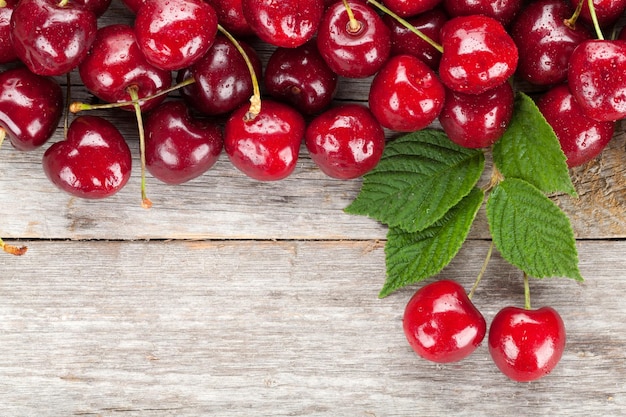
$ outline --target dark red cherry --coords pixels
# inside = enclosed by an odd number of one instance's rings
[[[13,44],[10,37],[10,20],[16,1],[13,0],[8,2],[5,0],[0,0],[0,64],[3,64],[16,61],[18,58],[13,47]]]
[[[124,5],[134,14],[136,14],[141,6],[148,0],[121,0]]]
[[[183,98],[197,110],[206,115],[221,115],[231,112],[248,102],[253,93],[253,86],[249,70],[244,59],[232,42],[222,35],[218,35],[208,52],[199,60],[189,68],[179,72],[176,80],[181,81],[186,78],[193,77],[196,81],[182,89]],[[238,41],[246,53],[252,63],[257,79],[261,81],[262,71],[261,62],[255,50],[243,41]]]
[[[572,95],[567,85],[563,84],[554,87],[547,91],[537,102],[537,106],[553,129],[560,142],[561,147],[567,159],[567,167],[575,167],[588,162],[600,154],[613,137],[616,122],[599,122],[586,116]]]
[[[514,93],[510,84],[507,82],[499,86],[477,95],[460,93],[447,89],[444,106],[439,116],[440,123],[447,136],[454,142],[461,146],[468,148],[483,148],[491,145],[501,138],[508,126],[513,114],[514,102]]]
[[[616,121],[626,117],[626,41],[617,40],[613,41],[607,40],[587,40],[578,45],[571,54],[568,70],[568,82],[570,90],[585,114],[595,120],[602,121]]]
[[[11,39],[16,54],[23,63],[33,72],[40,75],[62,75],[72,70],[83,60],[96,36],[97,24],[96,15],[90,10],[70,1],[66,3],[60,3],[55,0],[20,0],[13,12],[11,18]]]
[[[505,307],[496,314],[490,326],[488,339],[489,351],[494,362],[501,372],[514,381],[525,382],[536,380],[548,374],[556,367],[562,356],[566,342],[566,330],[562,319],[556,310],[550,307],[545,307],[535,310],[527,310],[515,307]]]
[[[384,3],[386,7],[399,16],[404,18],[411,17],[421,14],[430,10],[441,4],[442,0],[385,0]]]
[[[521,78],[535,85],[552,85],[563,82],[567,79],[567,73],[570,56],[575,47],[585,40],[592,38],[592,34],[588,28],[582,24],[575,25],[573,30],[563,22],[571,16],[573,12],[565,0],[538,0],[527,5],[512,25],[510,33],[518,48],[519,58],[517,73]]]
[[[235,167],[253,179],[264,181],[271,181],[283,179],[290,175],[295,169],[306,126],[304,118],[296,110],[285,104],[269,100],[263,100],[260,113],[253,120],[249,121],[245,117],[249,110],[249,105],[247,104],[234,111],[225,124],[224,137],[224,148],[229,158]]]
[[[67,132],[67,138],[50,146],[43,155],[43,169],[48,178],[60,189],[74,196],[89,199],[98,199],[107,197],[116,193],[125,186],[130,177],[132,163],[131,152],[126,142],[121,134],[113,124],[105,119],[97,116],[86,115],[78,117],[71,123]]]
[[[108,9],[112,1],[113,0],[73,0],[78,4],[82,5],[86,9],[90,10],[98,17],[102,16]]]
[[[184,102],[180,101],[166,101],[151,111],[146,119],[144,127],[146,136],[145,142],[146,150],[146,168],[156,178],[168,184],[181,184],[201,175],[213,166],[221,153],[223,145],[222,133],[220,127],[214,122],[192,116]]]
[[[203,0],[151,0],[140,7],[135,20],[134,29],[139,47],[144,54],[148,62],[156,67],[168,70],[176,70],[190,66],[204,55],[212,44],[217,33],[217,15],[213,7]]]
[[[12,145],[17,149],[23,151],[28,151],[39,147],[49,140],[57,127],[63,112],[63,94],[60,86],[53,79],[34,74],[25,67],[19,67],[6,70],[0,73],[0,130],[4,130]]]
[[[352,27],[348,13],[342,1],[333,4],[326,11],[318,29],[317,46],[320,53],[331,69],[340,76],[352,78],[364,78],[375,74],[382,66],[390,55],[391,47],[390,31],[376,11],[361,2],[353,0],[348,2],[357,23],[357,27]]]
[[[484,0],[443,0],[443,6],[450,17],[477,15],[484,15],[496,19],[505,27],[509,25],[518,13],[522,10],[525,5],[525,0],[502,0],[498,1]]]
[[[431,124],[438,116],[443,106],[445,97],[445,89],[434,71],[419,59],[411,55],[399,55],[391,58],[375,76],[370,86],[369,99],[369,106],[373,114],[383,127],[400,132],[410,132],[422,129]]]
[[[131,100],[128,88],[136,88],[140,99],[151,96],[169,87],[172,79],[170,71],[157,68],[148,62],[138,46],[133,29],[129,26],[124,24],[113,24],[99,29],[89,54],[79,65],[79,74],[84,85],[92,94],[109,103],[123,102]],[[142,102],[141,107],[144,112],[155,107],[164,100],[165,96]],[[133,106],[123,107],[131,111]]]
[[[281,47],[296,47],[302,45],[312,39],[315,35],[324,10],[323,0],[242,0],[243,13],[250,26],[260,39],[270,44]]]
[[[345,104],[330,109],[315,117],[309,124],[305,133],[305,143],[312,160],[328,176],[339,179],[353,179],[361,176],[372,170],[380,160],[385,146],[385,137],[383,128],[365,106],[357,104]]]
[[[606,28],[617,22],[626,9],[626,0],[593,0],[593,6],[598,22],[601,27]],[[589,7],[588,0],[570,0],[571,8],[576,8],[579,2],[582,1],[582,7],[579,18],[584,22],[591,24],[593,22]]]
[[[435,362],[444,363],[460,361],[473,353],[481,343],[486,333],[486,322],[483,316],[470,300],[461,285],[454,281],[448,280],[440,280],[429,284],[417,291],[406,305],[403,318],[403,327],[405,335],[410,345],[417,354],[425,359]]]
[[[207,0],[208,3],[212,5],[216,12],[218,17],[218,21],[227,31],[233,35],[241,37],[248,37],[255,34],[245,18],[243,10],[242,0]]]
[[[409,54],[418,57],[434,70],[438,69],[441,53],[430,44],[425,41],[401,24],[394,18],[386,14],[383,18],[385,24],[391,29],[391,55]],[[442,27],[449,18],[445,12],[440,8],[436,8],[414,17],[406,19],[408,23],[438,44],[440,43],[440,32]]]
[[[338,77],[328,66],[317,50],[316,44],[312,41],[297,48],[277,48],[270,57],[265,68],[264,81],[266,92],[276,99],[287,102],[304,114],[314,114],[326,109],[331,103],[338,88]]]
[[[479,15],[455,17],[446,23],[442,29],[441,36],[443,51],[439,67],[439,75],[443,84],[454,91],[471,94],[479,94],[506,82],[515,72],[518,60],[518,53],[516,45],[501,23],[490,17]]]

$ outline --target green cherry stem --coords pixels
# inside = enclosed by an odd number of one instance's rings
[[[133,100],[132,103],[134,107],[137,120],[138,129],[140,146],[141,182],[141,187],[142,207],[147,209],[152,207],[152,202],[147,198],[146,191],[146,168],[145,145],[145,135],[141,110],[141,108],[138,97],[138,86],[132,86],[128,88],[128,92]]]
[[[6,0],[0,0],[0,8],[6,7],[7,5]]]
[[[373,5],[396,20],[405,27],[412,32],[418,36],[434,48],[441,53],[443,53],[443,47],[422,32],[417,29],[407,21],[399,16],[395,13],[382,4],[375,0],[367,0],[367,2]]]
[[[524,285],[525,305],[525,309],[530,311],[531,307],[531,301],[530,294],[529,279],[528,275],[525,271],[524,274]]]
[[[468,294],[468,298],[471,300],[475,292],[478,287],[480,282],[486,271],[486,269],[491,258],[494,246],[493,240],[491,242],[488,251],[480,271],[473,285]]]
[[[593,0],[588,0],[588,5],[592,22],[598,39],[600,40],[604,40],[604,36],[603,36],[597,16],[593,2]]]
[[[362,23],[358,21],[355,17],[353,12],[347,0],[343,0],[343,3],[349,18],[349,31],[352,33],[356,33],[360,31],[362,27]]]
[[[565,25],[572,30],[575,30],[576,23],[579,16],[582,10],[583,5],[585,0],[579,0],[579,1],[575,10],[572,15],[569,19],[565,19],[564,22]]]

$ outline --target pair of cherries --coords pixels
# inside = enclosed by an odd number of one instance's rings
[[[447,363],[459,361],[470,355],[482,342],[488,329],[484,317],[472,302],[460,284],[454,281],[442,279],[424,286],[415,293],[406,305],[403,320],[403,329],[409,344],[418,355],[428,360],[439,363]],[[495,315],[489,328],[488,341],[489,352],[494,362],[503,374],[515,381],[524,382],[536,380],[550,373],[561,359],[566,344],[566,333],[563,320],[556,310],[550,307],[544,307],[533,310],[509,306],[502,309]]]

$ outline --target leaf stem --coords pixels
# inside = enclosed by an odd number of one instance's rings
[[[488,184],[487,184],[483,187],[482,188],[485,193],[489,192],[490,191],[494,188],[503,180],[504,180],[504,176],[502,174],[494,164],[493,166],[490,178]]]
[[[525,305],[525,309],[530,311],[531,307],[531,299],[530,294],[529,279],[528,275],[525,271],[523,274],[524,278],[524,285]]]
[[[146,191],[146,174],[145,137],[141,108],[138,95],[138,86],[132,86],[126,89],[133,100],[132,103],[134,107],[137,121],[139,137],[140,147],[141,178],[141,187],[142,207],[147,209],[152,207],[152,202],[147,198]]]
[[[492,255],[494,244],[492,240],[488,250],[488,251],[480,271],[469,293],[468,294],[468,298],[471,300],[485,272]]]

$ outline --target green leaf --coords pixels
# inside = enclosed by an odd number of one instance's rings
[[[470,192],[479,179],[484,168],[484,156],[483,151],[463,148],[455,144],[441,131],[426,129],[397,138],[387,145],[382,158],[374,169],[365,175],[361,189],[355,200],[344,211],[348,213],[369,216],[391,227],[398,227],[410,232],[416,232],[433,224]]]
[[[567,277],[582,281],[583,279],[578,268],[578,256],[574,234],[568,218],[558,206],[533,185],[521,179],[509,178],[499,183],[490,193],[486,206],[487,217],[493,241],[503,258],[529,275],[537,278],[554,277]]]
[[[471,192],[434,224],[419,232],[410,233],[398,228],[390,228],[387,235],[388,239],[385,248],[387,272],[387,279],[378,296],[384,297],[401,287],[421,281],[440,272],[457,254],[468,234],[474,219],[484,199],[484,192],[475,187]]]
[[[517,94],[515,103],[514,114],[509,126],[501,139],[494,145],[493,152],[494,163],[505,178],[521,178],[534,185],[545,193],[563,192],[573,196],[577,195],[569,174],[565,156],[561,148],[558,140],[552,128],[545,119],[531,98],[521,92]]]

